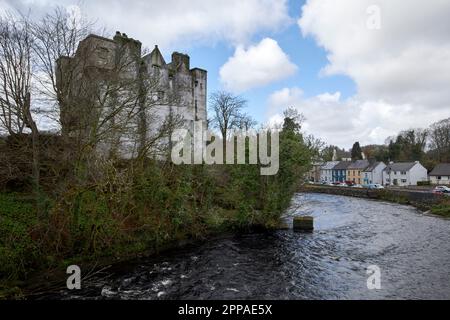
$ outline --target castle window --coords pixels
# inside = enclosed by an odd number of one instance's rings
[[[107,48],[105,47],[100,47],[98,50],[98,57],[101,59],[107,59],[108,55],[108,51],[109,52]]]
[[[154,75],[159,76],[160,72],[160,67],[156,65],[151,66],[153,67],[153,69]]]
[[[101,64],[106,64],[108,60],[108,56],[109,50],[107,48],[103,47],[99,47],[96,51],[97,52],[97,56]]]
[[[198,119],[198,115],[197,117],[198,111],[198,104],[196,99],[194,103],[195,105],[195,119],[197,122]]]
[[[195,87],[197,87],[199,83],[197,79],[195,82]]]

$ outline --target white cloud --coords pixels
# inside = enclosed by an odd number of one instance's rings
[[[220,80],[227,89],[236,92],[242,92],[255,87],[263,86],[270,83],[287,77],[296,72],[297,66],[290,61],[288,56],[283,51],[274,39],[266,38],[256,45],[248,47],[247,49],[242,46],[238,46],[234,54],[220,69]]]
[[[164,48],[187,46],[200,43],[214,43],[218,41],[227,41],[233,44],[245,43],[250,40],[254,34],[263,31],[277,31],[293,21],[288,14],[287,0],[245,0],[167,0],[163,1],[157,0],[144,1],[100,0],[98,1],[83,1],[81,6],[83,14],[95,19],[113,32],[118,30],[149,45],[158,44]],[[58,5],[70,6],[79,4],[80,0],[5,0],[14,7],[23,11],[32,8],[34,14],[40,14],[48,10],[51,6]]]
[[[359,141],[363,144],[383,143],[388,136],[397,134],[399,130],[414,127],[419,127],[430,124],[441,116],[440,110],[429,110],[423,107],[414,106],[410,104],[393,105],[381,100],[362,100],[357,97],[353,97],[339,101],[340,93],[325,93],[312,97],[304,97],[302,89],[295,88],[284,88],[271,94],[268,103],[268,115],[269,123],[279,122],[283,111],[288,107],[294,107],[306,117],[304,128],[307,132],[323,139],[328,143],[350,148],[355,141]]]
[[[269,100],[269,118],[278,117],[282,109],[294,104],[307,118],[306,129],[330,143],[348,147],[357,140],[365,144],[374,143],[383,143],[386,137],[412,127],[425,127],[433,122],[450,116],[450,26],[450,2],[443,0],[428,2],[417,0],[412,1],[388,0],[316,0],[307,2],[302,9],[302,15],[298,22],[303,35],[313,37],[318,45],[324,48],[327,53],[328,64],[322,71],[322,75],[344,74],[356,81],[357,93],[352,97],[342,100],[339,91],[333,94],[327,93],[305,99],[298,88],[286,88],[272,94]],[[381,10],[381,30],[370,30],[366,24],[369,16],[366,10],[372,5],[377,5]]]
[[[419,0],[408,1],[392,0],[348,0],[343,2],[330,0],[307,1],[302,11],[302,16],[298,22],[304,36],[312,36],[328,53],[329,64],[323,70],[324,74],[344,74],[350,76],[357,84],[359,97],[367,99],[383,99],[390,103],[401,104],[406,103],[426,105],[432,108],[450,108],[450,91],[448,87],[450,76],[450,2],[445,0],[426,2]],[[380,8],[381,30],[372,30],[366,27],[366,22],[370,16],[366,11],[370,5],[376,5]]]

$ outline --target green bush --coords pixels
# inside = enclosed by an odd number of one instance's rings
[[[32,201],[27,197],[20,194],[0,194],[0,278],[15,278],[20,275],[28,273],[32,267],[34,258],[38,255],[39,251],[33,235],[33,229],[38,223]]]

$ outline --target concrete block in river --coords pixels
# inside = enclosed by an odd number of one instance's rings
[[[299,231],[312,231],[314,228],[314,218],[311,216],[299,216],[293,218],[293,229]]]

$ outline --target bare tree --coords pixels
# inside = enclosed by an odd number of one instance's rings
[[[326,143],[322,140],[320,138],[316,138],[314,135],[310,134],[304,138],[305,142],[306,145],[311,152],[312,156],[315,160],[319,159],[322,152],[326,146]]]
[[[36,191],[39,189],[40,171],[39,164],[39,131],[34,118],[31,108],[32,63],[33,56],[32,52],[33,42],[33,38],[31,34],[30,24],[26,16],[19,18],[9,13],[5,18],[0,18],[0,105],[1,111],[0,122],[4,130],[11,135],[26,133],[28,129],[31,133],[33,154],[32,167],[33,184]]]
[[[95,25],[94,23],[72,15],[68,13],[66,9],[61,7],[56,7],[53,12],[47,14],[41,19],[33,23],[31,29],[34,40],[33,51],[35,54],[35,78],[39,97],[47,106],[52,104],[55,108],[47,110],[47,116],[54,122],[59,123],[60,117],[59,111],[68,107],[69,102],[67,101],[71,95],[72,83],[77,81],[77,71],[80,66],[73,64],[55,63],[62,59],[73,56],[76,52],[79,44],[93,29]],[[58,79],[58,75],[63,74],[64,67],[64,79]]]
[[[442,120],[431,125],[429,131],[430,148],[435,151],[438,159],[437,160],[441,162],[450,162],[450,118]]]
[[[212,94],[210,98],[212,116],[210,121],[211,125],[219,130],[222,136],[224,142],[228,139],[228,134],[232,129],[237,128],[242,124],[243,117],[242,110],[248,102],[240,97],[235,96],[228,92],[223,91],[219,91]]]
[[[239,124],[238,125],[239,129],[247,131],[254,128],[257,124],[257,121],[253,119],[250,115],[246,114],[242,114],[240,117],[240,119],[238,121]]]

